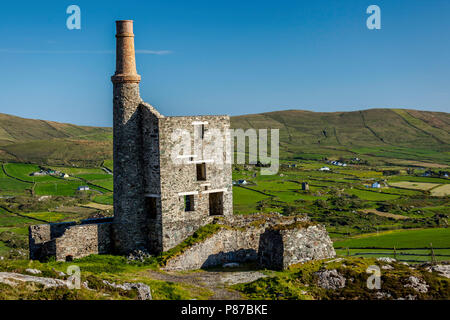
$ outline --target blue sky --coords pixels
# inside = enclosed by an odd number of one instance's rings
[[[218,0],[148,1],[61,1],[2,1],[0,15],[0,89],[0,112],[26,117],[89,125],[112,126],[112,86],[110,78],[115,68],[115,19],[134,19],[134,26],[138,73],[142,76],[140,96],[165,115],[219,114],[235,115],[289,109],[303,109],[315,111],[345,111],[379,107],[398,107],[449,112],[450,106],[450,0],[399,0],[381,1],[377,0],[253,1]],[[81,7],[81,30],[67,30],[66,25],[66,9],[71,3]],[[371,3],[381,7],[381,30],[369,30],[366,26],[366,9]]]

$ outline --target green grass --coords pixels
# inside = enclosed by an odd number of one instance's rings
[[[95,185],[97,185],[104,188],[108,189],[112,191],[113,189],[113,181],[112,176],[110,176],[111,177],[110,179],[96,180],[90,180],[89,182]]]
[[[253,213],[258,211],[256,207],[259,201],[271,198],[260,193],[243,188],[239,187],[233,187],[233,193],[234,213]]]
[[[113,181],[112,180],[112,175],[104,173],[100,174],[79,174],[75,176],[89,181],[98,180],[105,180],[105,179]]]
[[[52,183],[49,182],[45,183],[37,183],[35,189],[35,195],[52,195],[71,196],[75,195],[79,186],[85,186],[87,183],[80,180],[67,180],[59,179]],[[107,192],[107,190],[100,188],[96,188],[95,186],[89,185],[91,190],[83,192],[87,192],[91,193],[96,192],[92,190],[98,189],[103,192]]]
[[[113,194],[111,193],[109,194],[99,195],[94,197],[93,201],[97,203],[104,204],[113,205]]]
[[[433,229],[409,230],[399,230],[380,233],[379,235],[373,234],[361,236],[346,240],[340,241],[336,241],[334,244],[335,247],[348,247],[352,248],[359,247],[372,247],[393,248],[394,246],[398,248],[414,248],[429,247],[431,242],[434,247],[450,247],[450,228],[431,228]]]
[[[388,180],[390,182],[398,182],[405,181],[412,182],[433,183],[442,184],[446,184],[450,183],[450,179],[438,178],[429,177],[409,176],[392,176],[394,177],[389,177]]]
[[[95,168],[75,167],[55,166],[54,166],[51,166],[51,169],[60,171],[68,174],[77,176],[85,174],[98,174],[102,175],[106,173],[101,169],[99,168]]]
[[[2,208],[0,208],[0,232],[7,230],[2,230],[2,228],[8,228],[25,226],[34,222],[34,220],[8,212]]]
[[[112,171],[113,171],[113,160],[111,159],[107,160],[104,160],[103,165],[105,167]]]
[[[354,188],[352,189],[348,189],[347,188],[346,193],[357,196],[361,199],[371,201],[378,201],[393,200],[399,198],[399,196],[386,193],[384,193],[376,191],[368,191]]]
[[[338,256],[347,256],[348,253],[352,256],[356,256],[370,258],[388,257],[393,258],[399,261],[403,261],[411,263],[417,263],[432,262],[431,249],[417,250],[397,250],[394,254],[394,250],[382,249],[349,249],[347,252],[347,249],[337,249],[336,252]],[[435,261],[446,261],[450,260],[450,249],[433,249],[435,256]]]
[[[60,222],[68,218],[71,218],[72,215],[70,214],[58,212],[35,212],[31,213],[24,213],[25,216],[34,218],[47,221],[50,222]]]
[[[10,250],[10,248],[5,245],[6,244],[1,241],[0,242],[0,256],[3,256],[7,254]]]
[[[37,183],[35,189],[35,195],[56,195],[71,196],[75,195],[76,191],[79,186],[86,185],[80,181],[65,181],[61,180],[54,183]]]
[[[19,181],[15,179],[9,177],[4,174],[3,169],[2,171],[0,167],[0,194],[12,195],[23,194],[27,193],[27,190],[31,190],[32,184],[24,182]]]

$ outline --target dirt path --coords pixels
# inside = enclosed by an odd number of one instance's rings
[[[242,297],[239,292],[228,288],[227,286],[240,283],[252,282],[260,278],[265,277],[265,275],[259,272],[255,271],[220,272],[215,271],[215,272],[204,271],[184,273],[178,272],[159,272],[148,270],[144,273],[151,278],[157,280],[167,281],[192,285],[206,288],[210,290],[215,294],[209,299],[216,300],[240,300]]]

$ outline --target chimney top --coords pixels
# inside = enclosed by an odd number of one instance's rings
[[[111,79],[113,83],[139,83],[141,78],[137,73],[136,68],[134,43],[133,24],[133,20],[118,20],[116,23],[116,70],[115,74]]]

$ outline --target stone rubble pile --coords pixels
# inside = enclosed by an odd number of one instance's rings
[[[317,284],[321,287],[325,289],[330,289],[334,290],[344,288],[346,283],[346,278],[339,273],[336,269],[332,269],[334,270],[325,270],[314,273],[317,277]]]
[[[134,290],[132,289],[137,290],[138,294],[138,299],[141,300],[152,300],[152,298],[151,291],[149,286],[145,284],[140,282],[138,283],[128,283],[118,284],[110,282],[106,280],[103,280],[103,283],[109,286],[117,289],[121,289],[127,291]]]

